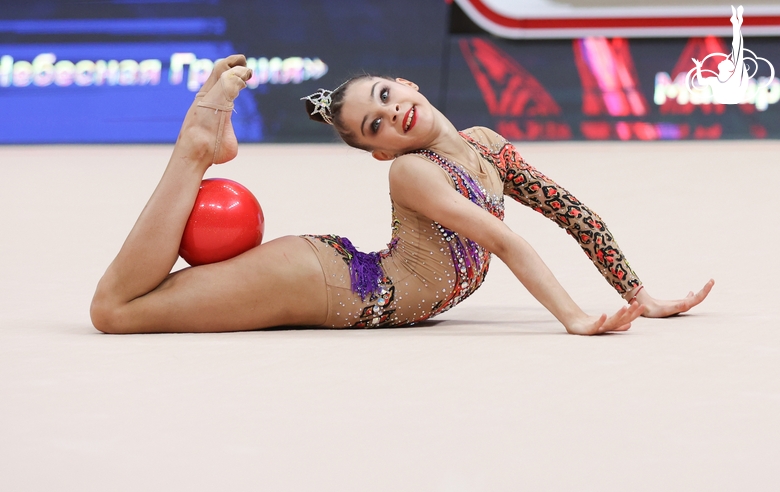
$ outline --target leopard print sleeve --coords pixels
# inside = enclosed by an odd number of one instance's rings
[[[499,136],[490,150],[493,155],[493,161],[504,183],[504,194],[542,214],[557,224],[576,240],[584,252],[612,287],[623,297],[642,283],[632,269],[613,236],[602,219],[564,188],[525,161],[514,146]]]

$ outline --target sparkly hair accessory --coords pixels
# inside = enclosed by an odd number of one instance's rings
[[[310,115],[313,115],[318,113],[327,124],[333,125],[331,111],[330,107],[332,102],[331,96],[333,92],[329,90],[320,88],[318,91],[311,95],[301,98],[301,100],[307,100],[314,104],[314,109]]]

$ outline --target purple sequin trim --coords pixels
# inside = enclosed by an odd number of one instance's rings
[[[357,250],[347,238],[341,237],[342,244],[352,257],[349,263],[351,282],[351,290],[360,296],[365,301],[367,297],[378,292],[380,283],[384,275],[379,262],[380,258],[379,254],[375,252],[369,253],[363,253]]]

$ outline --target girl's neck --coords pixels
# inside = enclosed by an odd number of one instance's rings
[[[436,137],[428,148],[433,151],[463,166],[471,168],[479,169],[478,159],[472,147],[467,143],[454,126],[447,118],[440,114],[441,122],[441,127]]]

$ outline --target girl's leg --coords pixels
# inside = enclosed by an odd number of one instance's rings
[[[110,333],[217,332],[252,330],[284,325],[303,326],[318,326],[325,322],[327,314],[327,298],[324,276],[319,262],[307,241],[300,237],[289,236],[270,241],[227,261],[190,268],[171,274],[154,290],[127,302],[117,303],[106,308],[93,309],[93,322],[99,330]]]
[[[99,330],[109,332],[194,331],[222,331],[259,328],[282,324],[314,324],[324,321],[326,313],[325,286],[318,260],[303,238],[289,238],[270,242],[227,262],[188,269],[168,277],[177,258],[180,241],[206,169],[214,162],[226,162],[237,154],[237,145],[229,119],[233,101],[252,73],[243,66],[228,67],[224,65],[214,70],[225,70],[217,80],[209,80],[207,93],[188,112],[170,160],[161,180],[118,254],[98,284],[91,308],[92,321]],[[309,302],[298,302],[302,295]]]

